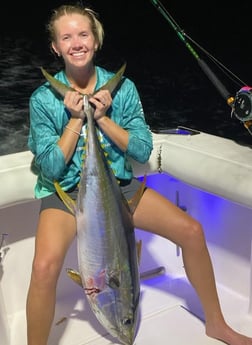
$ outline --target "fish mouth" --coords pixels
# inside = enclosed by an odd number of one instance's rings
[[[124,328],[122,331],[118,336],[117,334],[118,339],[120,340],[123,345],[133,345],[136,335],[136,328],[132,319],[128,319],[130,320],[124,320],[124,324],[126,327],[126,325],[130,327],[131,325],[131,328],[126,330]]]
[[[123,337],[119,337],[120,342],[124,345],[132,345],[134,344],[135,336],[133,336],[129,338],[125,336]]]
[[[136,335],[137,323],[136,323],[134,318],[130,317],[127,318],[121,319],[120,320],[120,321],[115,322],[112,326],[112,323],[109,328],[107,328],[110,334],[111,335],[115,338],[123,345],[133,345],[135,340]]]

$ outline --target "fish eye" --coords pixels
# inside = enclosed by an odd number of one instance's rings
[[[130,318],[126,318],[122,320],[122,324],[125,325],[131,325],[133,320]]]

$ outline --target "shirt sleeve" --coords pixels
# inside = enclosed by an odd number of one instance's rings
[[[123,122],[122,124],[123,128],[127,130],[129,134],[129,140],[127,149],[126,154],[135,160],[141,163],[147,162],[153,149],[152,134],[150,130],[149,126],[146,122],[142,105],[139,94],[135,85],[131,80],[125,79],[122,89],[120,91],[124,100],[122,102],[123,112],[122,116]]]
[[[57,105],[50,103],[50,96],[43,97],[39,94],[35,94],[31,96],[29,105],[30,115],[30,130],[28,140],[28,146],[35,156],[35,166],[39,168],[44,177],[52,181],[57,180],[61,177],[66,167],[65,159],[63,153],[57,143],[61,133],[57,132],[57,122],[56,124]],[[43,99],[48,101],[44,102],[43,103]]]

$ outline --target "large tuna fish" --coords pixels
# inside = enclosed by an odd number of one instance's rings
[[[88,102],[89,96],[84,94],[84,109],[87,119],[87,131],[86,155],[82,169],[78,195],[76,204],[65,194],[55,182],[55,187],[65,203],[75,214],[77,222],[77,241],[79,272],[69,270],[69,274],[75,277],[83,288],[92,309],[99,321],[110,334],[125,345],[132,345],[135,339],[138,320],[140,285],[134,228],[132,217],[132,211],[121,192],[119,185],[105,156],[98,139],[95,123],[93,118],[94,109]],[[108,89],[112,93],[121,79],[125,65],[101,88]],[[55,79],[43,71],[45,76],[54,88],[64,95],[68,87]],[[132,209],[143,193],[144,184],[132,201]]]

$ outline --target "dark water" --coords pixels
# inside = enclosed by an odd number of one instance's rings
[[[243,145],[252,145],[252,137],[241,123],[235,117],[231,118],[231,110],[226,101],[200,68],[197,61],[169,25],[153,6],[141,0],[136,3],[112,1],[114,12],[109,11],[97,1],[92,2],[99,13],[104,13],[103,20],[106,36],[103,50],[97,58],[97,62],[103,66],[116,71],[125,60],[127,63],[126,76],[135,81],[143,103],[147,121],[152,129],[181,126],[191,127],[208,133],[232,139]],[[33,18],[29,31],[25,31],[21,19],[10,31],[4,27],[0,36],[0,84],[1,88],[0,99],[0,155],[28,150],[26,145],[29,125],[28,101],[32,91],[44,81],[38,66],[42,66],[52,73],[58,70],[60,63],[50,53],[44,28],[48,10],[59,4],[56,2],[45,5],[43,15]],[[251,29],[249,33],[252,6],[249,2],[238,5],[233,9],[228,7],[216,10],[218,3],[191,5],[183,8],[171,2],[173,12],[189,30],[185,33],[199,45],[192,45],[233,96],[241,87],[224,74],[200,48],[204,48],[247,85],[252,85]],[[169,4],[166,0],[162,4]]]

